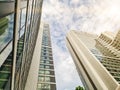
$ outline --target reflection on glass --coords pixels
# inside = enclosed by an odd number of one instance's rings
[[[29,8],[28,19],[28,23],[30,24],[31,13],[32,7],[32,0],[28,1],[30,2]]]
[[[50,82],[50,77],[41,76],[37,79],[41,82]]]
[[[16,65],[16,72],[20,67],[22,56],[23,49],[24,41],[24,36],[22,36],[18,41],[17,48],[17,52]]]
[[[13,15],[8,15],[10,16],[7,16],[3,18],[0,19],[0,52],[9,42],[10,40],[11,42],[13,35]]]
[[[18,87],[17,84],[19,81],[20,76],[20,72],[22,60],[22,56],[24,43],[24,35],[25,27],[23,25],[23,27],[19,29],[18,37],[19,35],[18,39],[19,37],[18,41],[17,46],[17,52],[16,65],[15,78],[15,85],[14,85],[16,89]]]
[[[41,88],[48,90],[50,90],[50,84],[41,84]]]
[[[36,90],[50,90],[50,84],[45,84],[47,83],[43,84],[38,84],[38,89]]]
[[[12,40],[13,36],[13,30],[14,16],[12,13],[11,15],[4,17],[0,19],[0,51],[2,51],[5,46]],[[5,90],[3,89],[8,90],[10,90],[10,86],[11,78],[10,80],[11,75],[12,63],[12,52],[11,52],[0,68],[0,90]]]
[[[4,17],[5,18],[0,19],[0,35],[4,34],[6,29],[8,26],[8,18]]]
[[[24,27],[20,30],[19,31],[19,39],[23,36],[25,31],[25,27]]]
[[[11,75],[12,63],[12,51],[9,56],[7,58],[3,64],[0,68],[0,90],[4,90],[2,89],[9,90],[10,88],[10,79]]]
[[[25,25],[26,13],[26,8],[24,8],[23,10],[22,8],[21,15],[21,21],[20,28],[21,28]]]

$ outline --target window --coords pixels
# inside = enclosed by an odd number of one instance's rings
[[[43,55],[46,55],[46,53],[43,53]]]
[[[53,58],[51,57],[48,58],[51,60],[53,60]]]
[[[38,81],[45,82],[50,82],[50,77],[39,76],[41,77],[37,78],[40,80]]]
[[[45,77],[41,76],[38,78],[40,82],[41,80],[42,82],[46,80],[43,78]]]
[[[21,19],[20,28],[21,28],[25,25],[26,15],[26,8],[25,8],[21,10]]]
[[[43,74],[50,75],[50,71],[42,70],[41,71],[40,69],[39,74]]]
[[[46,65],[45,68],[47,69],[51,69],[49,68],[51,67]]]
[[[45,74],[50,75],[50,71],[45,71]]]
[[[48,65],[44,65],[40,64],[40,68],[50,69],[50,66]]]
[[[44,63],[44,61],[42,60],[39,61],[42,63]]]
[[[50,77],[45,77],[45,81],[47,82],[50,82]]]
[[[39,71],[40,74],[44,74],[44,71],[40,70],[42,71]]]
[[[47,90],[47,89],[50,90],[50,84],[41,84],[41,88],[43,89],[43,88]]]
[[[46,47],[43,48],[46,49]]]
[[[48,64],[51,62],[47,61],[44,63]]]
[[[29,0],[29,7],[28,20],[29,25],[30,23],[31,14],[32,8],[32,0]]]
[[[4,17],[0,19],[0,51],[12,40],[13,34],[13,28],[14,20],[14,16],[12,13],[11,15]]]
[[[39,84],[36,86],[40,89],[41,88],[41,84]]]
[[[40,68],[45,68],[43,67],[45,66],[40,64]]]
[[[19,31],[19,37],[20,39],[23,35],[25,31],[25,27],[24,27],[20,30]]]
[[[47,57],[44,57],[44,59],[47,59]]]

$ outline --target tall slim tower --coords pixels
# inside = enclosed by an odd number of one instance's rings
[[[36,42],[39,36],[38,34],[40,29],[39,29],[41,17],[42,4],[43,0],[0,0],[0,41],[0,90],[25,90],[27,80],[28,80],[29,73],[32,63],[36,60],[34,57],[35,50],[37,47]]]
[[[50,29],[48,24],[44,24],[43,27],[42,41],[41,46],[41,53],[39,66],[38,77],[37,90],[56,90],[55,76],[54,67],[53,59],[52,50],[50,35]]]
[[[120,34],[120,30],[116,36],[111,33],[106,32],[101,34],[100,36],[99,36],[92,34],[84,32],[74,31],[70,31],[67,35],[66,39],[67,45],[73,58],[75,64],[78,72],[86,90],[120,90]]]

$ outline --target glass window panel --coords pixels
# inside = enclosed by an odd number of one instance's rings
[[[44,63],[44,61],[42,60],[39,62]]]
[[[44,61],[45,64],[49,64],[51,62],[47,61]]]
[[[16,68],[16,72],[18,70],[20,66],[22,61],[21,62],[22,58],[23,49],[24,41],[24,37],[21,35],[25,32],[23,30],[23,33],[21,29],[20,32],[22,32],[17,44],[17,55]],[[23,27],[22,29],[24,29]]]
[[[45,70],[40,70],[39,73],[42,74],[50,75],[50,71],[45,71],[47,70],[43,71]]]
[[[7,82],[10,80],[11,76],[11,71],[12,67],[11,69],[12,65],[11,66],[12,62],[12,54],[11,52],[3,64],[0,68],[0,90],[4,90],[6,87],[10,87],[10,83]],[[8,90],[8,89],[7,88],[7,90]]]
[[[49,61],[44,62],[47,64],[49,64]]]
[[[41,80],[43,82],[45,79],[46,78],[41,76],[38,78],[40,82]]]
[[[23,10],[22,8],[21,15],[21,23],[20,27],[22,28],[25,24],[26,16],[26,8],[24,8]]]
[[[39,79],[38,80],[42,82],[50,82],[50,77],[47,77],[41,76],[37,78]]]
[[[44,57],[44,59],[47,59],[47,57]]]
[[[44,68],[44,65],[40,65],[40,68]]]
[[[14,17],[12,13],[11,15],[4,17],[0,19],[0,52],[9,42],[10,40],[11,42],[13,35],[13,31]]]
[[[46,55],[46,53],[43,53],[43,55]]]
[[[41,88],[44,89],[42,88],[47,89],[49,90],[50,88],[50,84],[41,84]]]
[[[41,83],[40,85],[39,83],[37,88],[41,88]]]
[[[45,71],[45,74],[49,75],[50,73],[50,71]]]
[[[50,82],[50,77],[45,77],[45,81],[47,82]]]
[[[32,0],[28,1],[30,2],[29,8],[28,19],[28,23],[30,24],[31,13],[32,7]]]
[[[42,71],[39,71],[40,74],[44,74],[44,71],[40,70]]]
[[[25,27],[23,27],[19,32],[19,37],[20,39],[23,35],[25,31]]]
[[[50,69],[50,66],[45,66],[46,69]]]

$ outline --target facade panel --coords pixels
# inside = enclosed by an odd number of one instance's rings
[[[40,62],[39,66],[38,79],[37,90],[56,90],[55,76],[54,67],[52,52],[51,41],[50,36],[50,32],[49,28],[50,29],[48,24],[44,24],[43,27],[42,43],[41,47],[41,51]]]
[[[70,51],[74,61],[77,68],[77,70],[84,85],[86,89],[87,90],[120,90],[120,83],[119,79],[120,77],[119,72],[120,66],[119,68],[120,52],[119,48],[118,42],[119,44],[119,34],[120,30],[118,33],[115,37],[113,36],[112,38],[112,34],[108,33],[110,34],[103,33],[99,36],[96,35],[83,32],[75,31],[70,31],[67,35],[67,40],[66,38],[67,44],[67,45]],[[117,44],[115,44],[116,42]]]
[[[1,9],[0,10],[0,90],[24,90],[29,72],[31,65],[34,49],[36,45],[36,40],[38,36],[39,29],[41,16],[42,4],[43,0],[1,0],[0,3],[0,8],[3,8]]]

